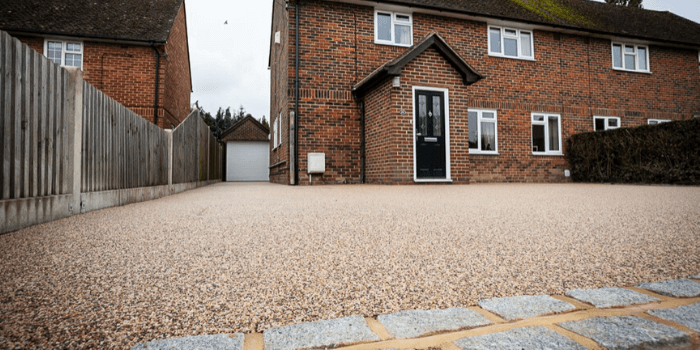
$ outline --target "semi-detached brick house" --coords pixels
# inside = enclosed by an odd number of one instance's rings
[[[65,66],[77,66],[82,68],[85,80],[137,114],[163,128],[173,128],[190,114],[190,97],[192,89],[185,5],[183,0],[72,0],[68,1],[50,0],[0,0],[0,29],[8,32],[38,52],[43,54],[56,63]]]
[[[308,153],[325,154],[325,173],[313,175],[313,183],[382,183],[395,184],[433,182],[473,183],[478,182],[566,182],[566,141],[572,134],[690,118],[700,114],[700,25],[671,13],[615,6],[586,0],[294,0],[273,2],[270,60],[271,76],[271,181],[286,184],[308,184]]]

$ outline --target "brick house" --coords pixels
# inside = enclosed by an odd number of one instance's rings
[[[65,66],[77,66],[82,68],[85,80],[137,114],[163,128],[170,128],[176,126],[189,115],[192,88],[185,5],[183,0],[105,0],[98,1],[78,0],[65,1],[47,0],[0,1],[0,28],[58,64]]]
[[[566,182],[566,141],[572,134],[691,118],[700,114],[700,25],[671,13],[615,6],[586,0],[373,0],[292,0],[273,3],[270,57],[271,83],[271,181],[284,184],[307,184],[311,175],[315,183],[376,183],[399,184],[434,182],[468,183],[483,182]],[[308,154],[324,153],[325,167],[323,173],[308,175]]]

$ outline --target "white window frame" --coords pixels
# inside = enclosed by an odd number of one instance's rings
[[[409,47],[413,45],[413,17],[411,13],[405,13],[389,11],[379,10],[381,9],[375,9],[374,16],[374,36],[375,44],[389,45],[394,46]],[[410,44],[404,44],[396,43],[395,32],[395,25],[397,24],[396,15],[403,16],[408,16],[410,22],[397,22],[401,25],[409,25],[411,33],[410,36]],[[379,40],[378,25],[378,14],[391,15],[391,41],[383,40]]]
[[[611,53],[612,67],[614,70],[630,72],[647,73],[651,74],[650,65],[650,50],[648,45],[635,44],[612,41],[611,44]],[[625,47],[634,47],[635,65],[635,69],[627,69],[625,66],[625,56],[630,54],[626,54]],[[646,69],[639,69],[639,48],[644,48],[646,52]],[[621,59],[622,67],[616,67],[615,62],[614,49],[615,45],[621,45]]]
[[[450,130],[449,113],[450,109],[449,96],[449,89],[445,88],[441,88],[421,86],[417,86],[413,85],[412,90],[413,119],[411,125],[413,130],[411,134],[413,141],[413,170],[414,182],[418,183],[437,182],[452,182],[451,175],[450,139]],[[419,179],[417,175],[416,132],[415,126],[417,123],[418,114],[415,107],[416,103],[416,90],[425,91],[429,91],[444,92],[444,103],[445,131],[446,173],[446,179]]]
[[[279,116],[273,123],[273,150],[275,150],[278,146],[278,132]]]
[[[477,144],[478,148],[474,149],[469,147],[469,154],[496,155],[498,155],[498,115],[497,110],[485,109],[468,109],[468,113],[474,112],[478,113],[477,120]],[[495,118],[491,119],[485,118],[485,122],[491,122],[495,124],[495,146],[493,151],[487,151],[481,150],[481,135],[482,131],[481,128],[483,117],[483,112],[493,113]]]
[[[668,119],[648,119],[647,122],[648,125],[656,125],[665,123],[672,122],[672,120]],[[653,124],[652,123],[653,121]]]
[[[278,140],[277,147],[281,146],[282,142],[282,124],[281,126],[282,116],[283,118],[281,111],[277,120],[278,121],[277,130],[278,134],[277,139]]]
[[[593,119],[593,127],[594,131],[604,131],[608,130],[619,129],[621,126],[621,121],[619,117],[601,116],[594,116]],[[603,119],[605,122],[605,126],[603,130],[597,130],[595,129],[596,125],[596,119]],[[617,120],[617,125],[618,126],[614,127],[609,126],[609,120]]]
[[[563,156],[562,141],[563,137],[562,132],[562,119],[560,114],[548,113],[536,112],[532,112],[531,115],[531,129],[530,127],[531,135],[530,140],[532,153],[533,155],[556,156]],[[543,152],[540,151],[536,152],[532,149],[534,148],[532,134],[532,125],[543,125],[545,129],[545,151]],[[549,150],[549,142],[548,142],[550,133],[548,121],[550,117],[558,117],[558,145],[559,151],[553,151]],[[536,115],[540,116],[544,116],[544,121],[537,121],[534,119]]]
[[[57,44],[59,41],[62,45],[61,62],[60,66],[67,67],[65,64],[66,60],[66,54],[71,53],[77,53],[75,52],[67,52],[67,43],[75,44],[79,44],[81,49],[80,56],[81,54],[81,63],[80,68],[82,71],[85,59],[85,55],[84,42],[77,40],[72,40],[54,39],[48,38],[44,40],[44,56],[48,58],[48,43],[51,42],[56,42]],[[73,65],[69,67],[74,67]]]
[[[487,28],[487,42],[488,48],[487,48],[489,56],[524,60],[535,61],[534,32],[528,29],[521,29],[501,26],[489,25]],[[513,56],[505,55],[504,41],[506,36],[505,33],[506,30],[511,30],[516,31],[518,50],[517,56]],[[491,51],[491,29],[500,29],[500,53]],[[526,32],[530,34],[530,40],[531,56],[524,56],[522,53],[522,32]],[[516,37],[508,36],[512,39]]]

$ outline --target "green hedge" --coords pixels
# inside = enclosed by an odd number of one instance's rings
[[[700,185],[700,118],[689,120],[677,121],[655,125],[645,125],[640,127],[619,129],[602,132],[593,132],[574,135],[568,141],[567,158],[571,168],[572,179],[577,182],[672,184]]]

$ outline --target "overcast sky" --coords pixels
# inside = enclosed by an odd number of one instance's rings
[[[269,121],[269,111],[270,77],[268,69],[268,62],[272,0],[186,0],[187,18],[193,85],[192,103],[199,101],[200,106],[211,112],[215,112],[219,107],[231,107],[236,109],[241,105],[255,117],[260,119],[264,114]],[[700,0],[644,0],[643,4],[646,9],[657,10],[666,10],[700,23]],[[650,25],[664,25],[661,23],[650,23]]]

